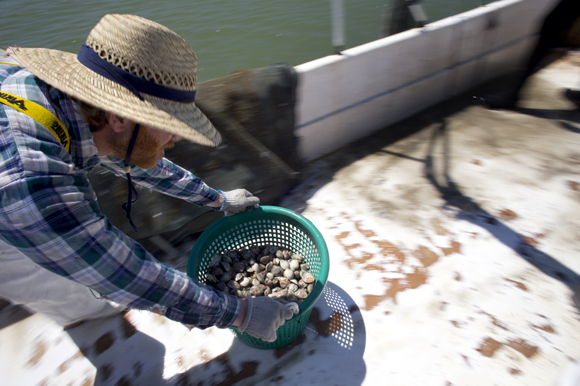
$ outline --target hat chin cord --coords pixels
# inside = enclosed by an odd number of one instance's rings
[[[131,208],[132,203],[135,203],[138,199],[138,193],[134,186],[132,182],[130,173],[131,169],[130,163],[129,163],[139,130],[141,124],[136,124],[128,147],[124,162],[124,166],[123,170],[126,174],[126,176],[128,183],[128,197],[127,202],[123,203],[122,208],[126,213],[126,217],[134,231],[137,232],[137,229],[130,216]],[[133,193],[135,194],[135,199],[132,198]]]

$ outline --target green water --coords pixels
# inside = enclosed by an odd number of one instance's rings
[[[198,82],[222,76],[242,68],[255,68],[277,63],[296,65],[334,53],[331,41],[331,2],[310,0],[176,0],[164,1],[142,0],[123,1],[97,0],[78,1],[0,0],[0,48],[16,45],[24,47],[45,47],[76,53],[93,26],[105,13],[131,13],[156,21],[179,33],[196,51],[199,69]],[[392,6],[389,0],[345,0],[345,36],[347,49],[379,38],[385,18],[389,18]],[[482,0],[424,0],[423,5],[431,22],[482,5]]]

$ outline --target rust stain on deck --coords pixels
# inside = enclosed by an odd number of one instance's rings
[[[99,338],[97,340],[95,343],[94,347],[98,355],[102,354],[104,352],[110,348],[114,343],[115,342],[114,333],[110,332],[103,335]]]
[[[46,342],[42,339],[35,339],[33,345],[34,345],[32,354],[27,363],[27,365],[32,366],[30,367],[37,365],[40,360],[44,355],[47,351],[47,346]]]
[[[364,295],[365,302],[365,306],[364,309],[367,310],[371,310],[379,304],[379,303],[387,298],[387,296],[383,295]]]
[[[539,350],[537,346],[531,344],[522,339],[511,339],[504,343],[496,341],[492,338],[488,337],[484,339],[484,340],[476,350],[484,356],[488,357],[492,357],[496,351],[505,345],[519,352],[527,358],[530,358],[537,354]]]
[[[405,273],[406,277],[401,279],[397,279],[383,278],[383,283],[387,284],[388,288],[383,295],[369,295],[371,294],[364,295],[365,303],[364,310],[371,310],[384,300],[389,298],[393,300],[393,302],[397,303],[396,297],[398,293],[410,289],[414,289],[425,283],[427,279],[427,271],[423,268],[417,267],[413,267],[414,272],[410,273]]]
[[[506,221],[514,220],[514,219],[518,218],[518,215],[513,211],[509,209],[503,209],[499,214],[498,216],[501,220]]]
[[[84,382],[83,382],[81,386],[91,386],[95,384],[93,377],[90,377],[86,378]]]
[[[384,240],[379,240],[381,241],[372,241],[381,248],[381,253],[386,256],[387,255],[391,255],[395,257],[400,264],[405,263],[405,256],[403,252],[397,247],[393,244],[389,242]]]
[[[77,353],[68,359],[61,363],[57,370],[57,373],[63,373],[67,370],[72,367],[73,362],[74,362],[79,359],[85,358],[85,357],[80,350]]]
[[[418,249],[414,253],[414,254],[421,262],[425,268],[429,267],[429,266],[438,261],[439,257],[436,253],[432,251],[428,248],[422,245],[420,245]]]
[[[226,352],[206,362],[202,366],[203,370],[208,370],[214,366],[218,366],[221,370],[220,372],[223,376],[224,380],[218,383],[212,382],[209,383],[216,386],[230,386],[242,381],[255,375],[260,362],[256,361],[251,361],[241,362],[241,371],[236,371],[230,363],[229,354],[230,353]],[[189,378],[191,377],[197,376],[190,371],[181,374],[177,384],[190,385],[193,380]],[[194,384],[198,385],[206,384],[203,380],[200,382]],[[199,381],[199,379],[195,379],[195,381]]]
[[[241,370],[236,372],[231,365],[229,361],[228,353],[227,352],[215,358],[214,361],[220,362],[225,368],[225,380],[215,386],[230,386],[242,381],[243,380],[254,376],[259,365],[259,362],[255,361],[247,361],[241,363]]]
[[[133,385],[130,380],[126,375],[123,375],[115,384],[115,386],[131,386]]]
[[[461,355],[464,360],[466,364],[467,365],[471,367],[471,363],[470,362],[469,357],[467,357],[467,356],[463,354]]]
[[[356,229],[367,238],[375,237],[377,235],[373,232],[375,231],[364,229],[362,228],[360,222],[356,221],[355,224]]]
[[[440,248],[445,256],[447,256],[454,253],[460,253],[461,251],[461,245],[460,243],[456,241],[452,241],[451,243],[451,247],[447,248]]]
[[[395,264],[397,268],[388,270],[388,272],[401,276],[396,278],[383,278],[382,281],[385,285],[386,289],[382,295],[378,295],[370,294],[364,295],[365,301],[365,310],[370,310],[377,306],[380,302],[388,298],[393,299],[396,303],[396,297],[397,293],[409,289],[414,289],[426,282],[427,278],[427,270],[422,267],[416,267],[404,266],[406,262],[405,254],[396,246],[392,243],[383,239],[378,239],[376,233],[372,230],[363,228],[360,222],[356,221],[354,223],[357,232],[363,237],[377,246],[379,249],[379,253],[371,253],[365,252],[360,256],[353,256],[353,249],[361,247],[361,243],[356,243],[347,245],[345,241],[347,237],[351,236],[351,232],[345,231],[335,236],[336,239],[344,249],[349,256],[345,261],[349,268],[360,268],[366,271],[377,271],[383,273],[387,273],[387,269],[379,264],[373,264],[367,262],[375,256],[380,256],[394,258],[395,261],[390,261],[389,264]],[[416,252],[425,266],[429,266],[438,260],[438,255],[434,252],[423,246]],[[349,216],[343,215],[348,221]]]
[[[531,344],[522,339],[514,339],[507,341],[506,345],[514,349],[522,354],[527,358],[530,358],[537,354],[538,350],[538,347]]]
[[[576,191],[580,191],[580,183],[576,182],[577,181],[572,181],[568,180],[567,183],[568,187],[573,190]]]
[[[492,324],[504,330],[509,331],[509,329],[501,322],[494,316],[492,314],[482,311],[480,311],[480,313],[488,316],[492,320]]]
[[[435,218],[433,219],[432,219],[431,223],[437,235],[445,235],[449,233],[448,230],[443,227],[439,218]]]
[[[340,311],[334,311],[332,315],[327,319],[321,319],[319,310],[315,307],[312,311],[311,316],[309,320],[315,325],[316,330],[319,335],[325,336],[329,336],[334,333],[340,331],[343,325],[342,319],[344,316]]]
[[[128,319],[126,315],[124,315],[122,323],[122,327],[123,337],[125,340],[137,333],[137,329],[136,328]]]
[[[535,238],[528,236],[520,235],[521,238],[524,243],[533,247],[537,246],[540,243]]]
[[[365,266],[364,269],[368,271],[375,271],[383,272],[387,271],[381,266],[373,264],[369,264]]]
[[[97,369],[97,384],[108,381],[113,373],[114,371],[114,367],[110,364],[104,364]]]
[[[528,291],[528,288],[522,283],[514,280],[508,279],[506,278],[505,280],[514,284],[519,288],[525,291]]]
[[[134,375],[136,379],[137,378],[140,377],[143,372],[143,365],[141,362],[137,362],[133,364]]]
[[[274,352],[275,357],[278,359],[284,355],[289,352],[295,347],[299,346],[304,343],[306,339],[306,334],[302,333],[293,341],[286,345],[282,347],[276,348]]]
[[[554,330],[553,326],[546,324],[540,326],[538,325],[532,325],[533,328],[537,329],[542,330],[549,333],[556,333],[555,328]]]
[[[497,341],[490,337],[488,337],[484,339],[484,340],[476,350],[486,357],[492,357],[497,350],[503,346],[503,344]]]

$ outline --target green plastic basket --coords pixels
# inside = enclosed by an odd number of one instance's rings
[[[253,245],[271,245],[285,247],[295,253],[302,255],[308,264],[310,272],[315,276],[314,288],[310,294],[299,306],[300,312],[278,329],[276,341],[270,343],[253,337],[246,333],[240,333],[236,327],[230,328],[236,336],[246,345],[260,349],[273,349],[287,345],[297,338],[303,331],[307,323],[314,305],[322,293],[327,281],[329,269],[329,263],[327,246],[321,234],[311,222],[302,216],[288,209],[272,206],[262,206],[249,212],[243,212],[232,216],[222,217],[206,229],[195,243],[188,259],[187,274],[199,283],[206,283],[206,269],[211,257],[215,254],[235,249],[240,250]]]

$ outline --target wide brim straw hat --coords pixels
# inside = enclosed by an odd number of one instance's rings
[[[194,51],[183,38],[166,27],[142,17],[131,15],[108,14],[104,16],[91,31],[83,48],[89,51],[90,57],[97,53],[96,61],[105,61],[116,66],[113,72],[121,70],[121,78],[128,73],[130,78],[136,76],[147,81],[145,91],[135,92],[108,76],[102,76],[79,61],[76,54],[51,49],[10,47],[7,51],[24,67],[43,81],[71,96],[103,110],[144,125],[166,131],[202,145],[217,146],[221,141],[221,135],[191,99],[195,97],[197,74],[197,59]],[[150,84],[161,85],[165,96],[148,94]],[[188,96],[184,100],[174,99],[171,95],[180,93]],[[111,65],[104,63],[104,67]]]

